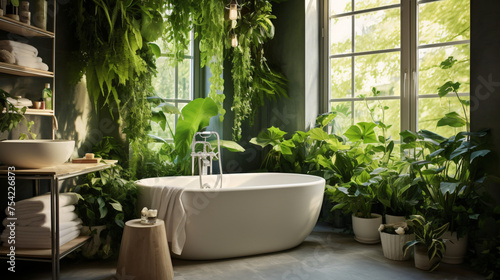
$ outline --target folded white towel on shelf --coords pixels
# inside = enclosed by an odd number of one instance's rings
[[[15,243],[16,248],[23,248],[46,249],[51,249],[51,238],[45,238],[17,237],[16,235]],[[60,235],[59,242],[60,246],[65,244],[74,239],[80,235],[80,230],[75,228],[75,229],[68,233],[64,235]],[[10,246],[14,244],[8,244],[8,238],[0,237],[1,241],[3,242],[3,246]]]
[[[34,217],[20,216],[15,216],[16,220],[8,220],[8,218],[5,218],[2,223],[5,226],[14,221],[16,225],[26,227],[42,227],[46,226],[50,227],[51,219],[50,214],[37,213],[32,215]],[[73,212],[60,212],[59,215],[59,224],[73,221],[78,219],[78,215]]]
[[[50,229],[45,231],[31,231],[19,230],[19,227],[15,227],[15,236],[17,240],[18,238],[25,239],[50,239],[51,237],[51,233]],[[59,230],[60,234],[60,236],[63,236],[75,231],[76,230],[80,230],[82,226],[80,225],[76,225],[62,229]],[[0,236],[2,238],[8,238],[10,233],[10,229],[5,229]]]
[[[51,199],[49,194],[44,194],[46,195],[42,195],[26,199],[16,202],[15,209],[17,214],[21,214],[26,212],[30,212],[35,213],[42,212],[47,213],[47,211],[50,211],[50,199]],[[78,202],[78,197],[76,193],[66,192],[68,193],[63,193],[59,194],[59,207],[62,207],[75,204]],[[9,216],[8,206],[5,210],[5,213]]]
[[[48,222],[38,226],[24,226],[16,224],[16,232],[50,232],[51,230],[51,223],[49,220]],[[78,226],[82,224],[82,220],[78,218],[75,219],[70,221],[59,222],[59,230],[62,230],[76,226]],[[7,226],[8,223],[3,226]]]
[[[171,244],[171,249],[173,253],[180,255],[184,246],[186,238],[185,226],[187,217],[181,198],[184,188],[167,186],[164,187],[156,186],[152,188],[151,196],[152,194],[152,203],[151,207],[158,210],[157,218],[164,220],[167,235],[167,239]]]
[[[19,218],[20,219],[28,218],[37,214],[49,215],[47,216],[50,217],[51,210],[50,208],[50,204],[49,207],[43,209],[39,211],[34,211],[29,208],[22,209],[20,210],[16,209],[15,213],[15,217]],[[74,212],[75,208],[75,205],[71,204],[71,205],[60,206],[59,209],[59,213],[65,213]]]
[[[32,68],[41,70],[48,71],[49,68],[48,65],[42,62],[36,62],[36,60],[30,61],[32,60],[20,59],[16,57],[16,64],[20,66]]]
[[[32,68],[41,70],[48,71],[49,68],[47,64],[43,63],[41,58],[37,56],[39,51],[34,47],[28,44],[10,40],[0,40],[0,49],[11,52],[15,59],[14,63],[20,66]]]
[[[38,56],[38,50],[34,47],[28,44],[19,42],[18,41],[8,40],[0,40],[0,49],[4,49],[11,52],[16,51],[20,52],[23,51],[34,55],[32,56]]]
[[[21,49],[15,49],[10,52],[15,56],[13,57],[20,58],[24,58],[28,59],[30,58],[35,59],[38,57],[32,52]],[[0,47],[1,49],[1,45]]]
[[[13,105],[18,108],[27,107],[29,107],[33,105],[32,101],[28,99],[24,98],[17,98],[7,97],[7,101]]]

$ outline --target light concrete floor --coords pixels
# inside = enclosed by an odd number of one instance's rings
[[[431,273],[419,270],[414,267],[412,260],[402,262],[389,260],[384,258],[380,244],[372,245],[366,245],[356,242],[351,235],[339,232],[326,225],[319,224],[303,243],[297,247],[285,251],[255,256],[213,261],[197,261],[173,260],[174,280],[224,280],[228,279],[245,280],[277,279],[290,280],[325,280],[336,279],[342,280],[413,279],[485,279],[464,265],[451,265],[441,264],[437,270]],[[114,279],[116,268],[116,262],[96,261],[77,261],[65,258],[61,262],[61,279],[68,280],[102,280]],[[13,279],[17,280],[26,279],[33,280],[37,279],[46,280],[51,279],[51,267],[49,263],[24,262],[17,262],[16,273],[8,272],[3,259],[1,279]]]

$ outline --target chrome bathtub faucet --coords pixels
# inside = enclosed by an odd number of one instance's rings
[[[218,133],[210,131],[206,131],[202,132],[198,132],[194,134],[191,146],[192,150],[191,156],[192,158],[192,175],[194,175],[195,162],[195,158],[199,159],[198,160],[198,168],[200,180],[200,188],[216,188],[217,186],[222,187],[222,167],[221,162],[220,143],[220,139]],[[216,160],[219,162],[219,175],[217,176],[217,180],[213,186],[207,183],[203,183],[203,175],[213,175],[213,161]],[[217,143],[217,152],[214,152],[214,149],[211,144],[206,140],[214,135],[216,137]],[[197,152],[196,151],[196,145],[202,145],[202,150]],[[199,135],[203,140],[198,142],[196,139]]]

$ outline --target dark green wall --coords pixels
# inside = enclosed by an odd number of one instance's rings
[[[485,162],[484,166],[487,172],[500,178],[500,166],[499,162],[500,150],[500,16],[500,1],[496,0],[471,0],[471,88],[471,131],[478,131],[484,129],[490,129],[489,147],[492,151],[492,153]],[[490,185],[490,192],[500,203],[500,189],[497,183]]]
[[[288,79],[288,98],[282,98],[275,101],[269,101],[261,108],[256,108],[257,112],[253,126],[250,126],[248,122],[244,124],[241,144],[247,151],[243,154],[224,152],[223,157],[223,168],[225,172],[246,172],[258,169],[261,161],[262,149],[249,143],[250,139],[257,136],[259,132],[271,126],[278,127],[290,135],[298,130],[306,130],[313,126],[316,118],[319,113],[319,56],[319,0],[289,0],[281,3],[273,3],[273,13],[278,18],[272,21],[275,26],[275,37],[266,45],[265,54],[271,67],[282,72]],[[231,66],[229,62],[224,64],[224,91],[226,98],[224,104],[227,112],[223,124],[214,124],[210,127],[223,134],[223,139],[231,139],[232,129],[234,116],[230,109],[232,103]]]

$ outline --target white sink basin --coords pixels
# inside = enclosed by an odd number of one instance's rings
[[[17,168],[41,168],[59,165],[67,161],[73,152],[75,145],[75,141],[71,140],[6,140],[4,141],[0,141],[0,160],[4,165],[13,166]]]

